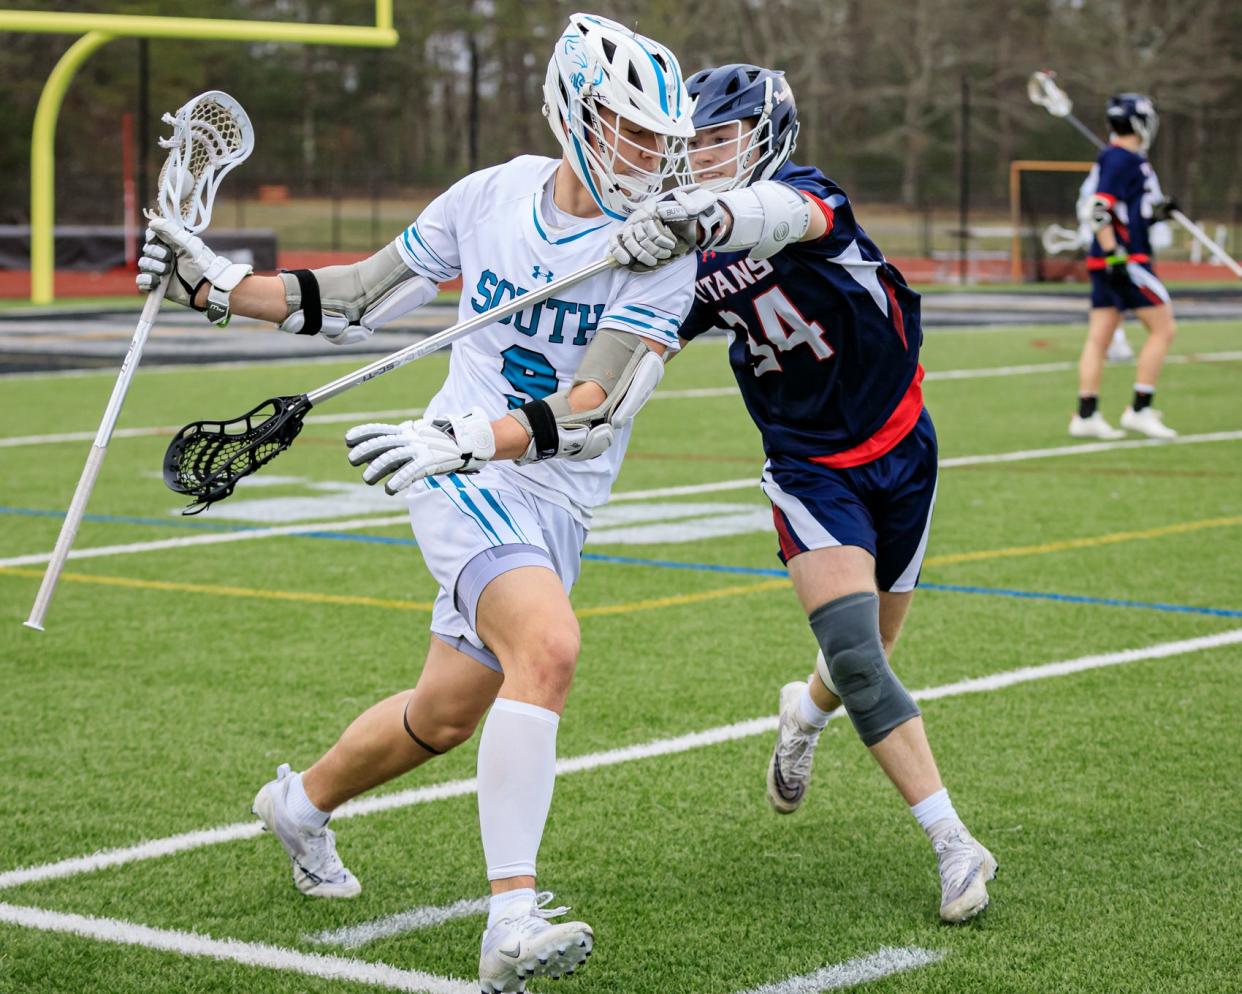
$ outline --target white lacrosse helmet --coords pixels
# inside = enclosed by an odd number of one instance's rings
[[[574,172],[606,216],[622,220],[642,202],[660,191],[684,155],[684,141],[693,135],[691,107],[677,59],[669,49],[610,20],[590,14],[575,13],[556,45],[545,79],[543,111]],[[621,133],[620,118],[660,136],[657,164],[652,168],[645,166],[652,152]],[[618,116],[615,127],[602,121],[596,109],[603,108]]]

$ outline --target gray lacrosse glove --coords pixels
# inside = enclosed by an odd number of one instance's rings
[[[239,283],[254,271],[251,266],[236,263],[213,252],[195,235],[188,232],[178,223],[156,217],[150,219],[136,280],[139,291],[146,292],[154,290],[166,275],[173,274],[165,298],[206,314],[213,323],[224,327],[230,319],[229,296]],[[194,297],[205,282],[210,285],[206,307],[198,308],[193,303]]]
[[[678,236],[656,216],[654,206],[644,205],[628,218],[620,229],[610,237],[608,247],[609,252],[618,265],[632,272],[645,273],[654,271],[690,252],[694,247],[692,242]]]
[[[349,448],[348,459],[353,466],[369,463],[363,474],[364,483],[373,484],[393,473],[385,485],[386,492],[393,496],[419,480],[430,476],[459,472],[474,473],[495,455],[495,438],[487,414],[476,406],[466,414],[426,420],[407,421],[397,425],[374,423],[357,426],[346,433],[345,440]]]

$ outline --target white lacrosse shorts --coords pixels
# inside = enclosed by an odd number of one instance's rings
[[[433,609],[431,633],[494,671],[503,672],[499,660],[483,643],[474,628],[475,614],[482,591],[496,576],[524,566],[541,566],[555,571],[568,595],[579,575],[586,531],[568,510],[519,486],[514,476],[489,463],[477,473],[430,477],[411,485],[407,494],[413,531],[430,573],[440,585]]]

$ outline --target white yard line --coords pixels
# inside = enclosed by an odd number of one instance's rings
[[[117,545],[71,550],[68,558],[74,560],[181,548],[193,546],[223,544],[265,538],[327,531],[354,530],[369,527],[380,527],[403,523],[409,518],[405,514],[346,519],[268,528],[254,528]],[[1094,453],[1125,449],[1242,440],[1242,430],[1194,435],[1186,435],[1170,440],[1141,439],[1079,444],[1048,448],[947,458],[939,462],[942,469]],[[758,477],[754,476],[711,483],[619,492],[611,495],[610,504],[758,488]],[[52,553],[43,551],[0,560],[0,568],[36,565],[48,562]]]
[[[1024,683],[1145,660],[1184,655],[1242,643],[1242,627],[1205,636],[1015,669],[916,691],[912,697],[924,701],[953,696],[989,692]],[[0,873],[0,889],[51,879],[64,878],[259,835],[261,830],[256,820],[192,832],[84,856]],[[778,718],[765,716],[684,735],[558,760],[557,774],[574,773],[693,750],[773,732]],[[344,805],[333,815],[336,820],[474,794],[478,783],[471,778],[367,798]]]
[[[854,958],[810,973],[748,990],[741,994],[812,994],[851,987],[932,964],[944,958],[948,951],[934,951],[912,946],[901,948],[884,947],[871,954]]]
[[[941,469],[1103,452],[1107,451],[1168,445],[1191,444],[1242,440],[1242,430],[1192,435],[1183,435],[1171,440],[1138,439],[1093,443],[1082,443],[1056,447],[954,457],[940,460]],[[610,503],[653,499],[758,488],[758,473],[752,477],[701,484],[618,492],[611,495]]]
[[[346,423],[358,424],[376,420],[395,419],[403,420],[422,415],[425,409],[417,406],[395,409],[343,412],[330,414],[310,415],[303,422],[307,425],[326,425]],[[8,448],[63,443],[93,441],[96,430],[0,438],[0,448]],[[675,400],[719,397],[737,394],[735,387],[698,388],[658,393],[652,398]],[[173,436],[182,426],[166,426],[116,429],[111,438],[136,438],[160,436]]]
[[[488,913],[489,897],[472,899],[464,899],[447,906],[417,908],[356,925],[329,930],[303,936],[304,940],[315,944],[332,945],[353,949],[377,940],[439,925],[452,920]]]
[[[477,994],[479,984],[412,970],[400,969],[389,965],[314,953],[305,953],[272,945],[228,939],[217,939],[190,932],[156,928],[125,921],[4,904],[0,904],[0,922],[51,932],[71,934],[95,940],[286,971],[332,980],[350,981],[391,989],[424,994]]]
[[[1180,436],[1169,440],[1163,440],[1146,438],[1094,443],[1082,443],[1041,449],[1021,450],[1011,452],[953,457],[940,460],[940,469],[1047,458],[1168,445],[1193,444],[1242,440],[1242,431],[1229,431]]]
[[[394,516],[355,518],[316,524],[307,524],[227,531],[136,543],[75,549],[69,553],[68,558],[75,560],[160,550],[227,543],[243,540],[304,534],[325,531],[344,531],[406,523],[409,519],[408,513]],[[0,568],[42,564],[50,561],[51,553],[37,553],[4,559],[0,559]]]
[[[308,355],[304,357],[293,357],[274,359],[251,359],[179,363],[152,363],[142,368],[143,374],[189,372],[211,372],[219,370],[269,368],[275,368],[291,366],[340,364],[347,362],[349,357]],[[104,376],[115,379],[120,361],[119,354],[114,365],[105,365],[73,369],[0,373],[0,381],[15,379],[68,379]],[[134,310],[133,318],[136,323],[140,312]],[[0,333],[4,333],[4,324],[0,320]]]
[[[1078,367],[1076,362],[1064,362],[934,371],[926,373],[925,380],[929,382],[995,378],[1069,371]],[[304,424],[335,424],[352,422],[361,423],[378,419],[409,418],[423,414],[422,408],[403,408],[375,411],[348,412],[308,416]],[[0,448],[91,441],[95,436],[95,430],[0,438]],[[738,394],[734,386],[657,391],[651,400],[677,400],[725,397]],[[1165,363],[1188,364],[1242,361],[1242,351],[1169,355]],[[117,429],[112,438],[136,438],[156,436],[169,436],[177,432],[181,426],[157,426],[152,427]]]

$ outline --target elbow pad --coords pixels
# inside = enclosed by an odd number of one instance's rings
[[[799,242],[807,233],[811,220],[811,204],[800,192],[782,182],[769,180],[755,183],[747,187],[719,194],[719,200],[729,211],[733,218],[732,227],[727,237],[708,247],[721,251],[739,251],[749,249],[751,258],[758,260],[769,258],[788,244]]]
[[[374,255],[356,264],[282,273],[289,315],[280,326],[281,330],[300,335],[321,334],[334,345],[346,345],[365,340],[377,328],[434,299],[439,289],[433,282],[409,270],[393,245],[389,245]]]
[[[588,411],[574,412],[569,408],[568,390],[558,392],[544,399],[533,401],[510,413],[531,434],[531,442],[525,454],[516,461],[520,465],[555,457],[581,461],[597,457],[611,446],[617,429],[629,423],[656,389],[664,373],[664,358],[651,350],[639,336],[604,328],[593,340],[575,376],[574,385],[593,381],[605,390],[605,398],[600,405]]]
[[[1112,215],[1111,210],[1113,201],[1109,198],[1095,193],[1091,198],[1087,206],[1088,219],[1087,219],[1093,233],[1097,233],[1104,228],[1112,224]]]

